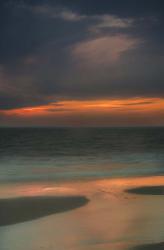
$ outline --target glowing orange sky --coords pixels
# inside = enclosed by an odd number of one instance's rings
[[[133,98],[131,99],[122,99],[100,100],[64,100],[56,103],[52,103],[44,106],[30,107],[16,109],[4,111],[1,112],[4,116],[11,117],[11,124],[13,119],[15,118],[20,121],[21,119],[30,124],[35,124],[46,121],[42,123],[47,125],[51,124],[56,125],[95,125],[134,125],[143,125],[147,124],[154,125],[164,125],[164,99],[156,98]]]
[[[62,113],[60,114],[72,112],[70,113],[83,112],[99,112],[108,113],[115,112],[113,113],[122,112],[138,112],[136,111],[143,112],[160,111],[164,111],[164,99],[154,98],[149,99],[143,98],[135,98],[131,99],[125,99],[103,100],[91,100],[87,101],[71,100],[62,101],[57,103],[52,103],[47,105],[34,107],[31,107],[15,109],[3,112],[9,114],[14,114],[22,116],[30,116],[47,115],[50,113]]]

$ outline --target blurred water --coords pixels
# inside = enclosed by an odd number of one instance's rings
[[[158,175],[164,173],[164,128],[0,128],[0,182],[31,181],[63,180],[104,177],[127,176]]]

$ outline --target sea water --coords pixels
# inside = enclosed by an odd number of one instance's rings
[[[79,180],[91,178],[121,177],[132,176],[157,175],[162,175],[164,172],[164,128],[160,127],[144,127],[122,128],[117,128],[0,128],[0,183],[15,182],[48,181]]]

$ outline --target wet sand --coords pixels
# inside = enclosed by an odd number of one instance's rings
[[[159,250],[164,249],[164,244],[162,243],[164,239],[164,201],[162,192],[164,184],[164,176],[150,177],[124,178],[57,183],[33,183],[6,185],[1,185],[0,192],[0,226],[0,249],[3,250],[50,250],[55,249],[66,250],[106,250],[110,249],[115,250]],[[3,207],[3,214],[1,212]]]
[[[149,244],[137,247],[136,247],[131,250],[163,250],[164,248],[164,243],[159,243],[155,244]]]
[[[31,220],[37,219],[41,217],[47,216],[55,213],[59,213],[68,211],[82,206],[88,203],[89,200],[87,198],[78,196],[72,197],[43,197],[40,196],[36,197],[28,197],[16,198],[4,199],[0,199],[0,226],[2,226],[14,224]]]
[[[144,187],[145,186],[141,187],[125,190],[129,193],[143,195],[164,195],[164,186],[150,186]]]
[[[164,195],[164,186],[142,186],[144,187],[140,187],[126,190],[128,193],[140,195]],[[146,244],[141,246],[137,246],[132,249],[133,250],[163,250],[164,248],[164,242],[160,243],[152,244]]]

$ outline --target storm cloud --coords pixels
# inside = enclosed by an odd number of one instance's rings
[[[157,97],[164,97],[164,73],[163,69],[164,59],[164,36],[163,32],[164,20],[164,3],[160,0],[147,0],[143,1],[129,0],[102,1],[96,0],[59,0],[50,1],[39,0],[31,1],[26,0],[22,1],[7,0],[0,3],[0,24],[1,28],[0,51],[0,109],[2,110],[41,105],[59,101],[65,99],[74,99],[78,100],[110,98]]]

